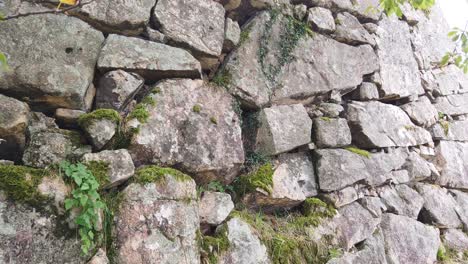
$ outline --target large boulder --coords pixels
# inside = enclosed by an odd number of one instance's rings
[[[377,44],[377,53],[379,58],[380,64],[381,85],[380,90],[383,98],[402,98],[414,95],[419,95],[424,93],[419,74],[418,65],[414,57],[410,39],[411,37],[409,27],[405,22],[397,19],[393,16],[387,17],[380,21],[378,27],[376,40]]]
[[[169,169],[159,169],[161,171],[147,172],[152,180],[132,182],[123,192],[124,197],[120,206],[115,228],[118,263],[159,263],[163,264],[176,263],[182,263],[199,264],[200,260],[196,238],[196,233],[199,227],[199,220],[196,187],[195,182],[187,176]]]
[[[21,159],[23,149],[24,149],[26,141],[26,129],[28,122],[29,107],[27,104],[20,101],[0,94],[0,159],[16,160]]]
[[[74,109],[85,109],[90,107],[86,99],[88,88],[93,81],[95,65],[99,54],[104,37],[101,33],[79,19],[57,14],[27,16],[2,22],[0,29],[0,46],[8,58],[10,71],[0,72],[0,91],[5,94],[27,99],[34,106],[41,110],[52,110],[60,107]]]
[[[437,253],[440,246],[439,230],[433,227],[427,226],[413,219],[404,216],[400,216],[392,214],[384,214],[382,217],[382,221],[381,225],[384,237],[385,245],[385,250],[387,257],[387,262],[390,264],[409,263],[432,264],[436,262],[437,258]]]
[[[76,15],[100,30],[109,33],[119,33],[127,35],[137,35],[143,32],[150,19],[151,14],[151,10],[155,4],[155,0],[140,0],[136,1],[118,0],[100,0],[91,2],[83,6],[77,10],[72,10]]]
[[[257,151],[266,155],[275,155],[289,151],[300,146],[305,145],[311,142],[312,121],[309,117],[306,110],[303,105],[299,104],[287,105],[273,106],[262,110],[258,118],[259,126],[256,137],[256,147]]]
[[[157,84],[158,92],[150,95],[155,103],[151,105],[147,105],[144,111],[148,114],[147,120],[142,119],[129,121],[139,128],[139,132],[134,135],[129,149],[136,165],[155,163],[169,165],[177,165],[184,170],[195,175],[200,182],[208,182],[215,179],[228,183],[232,181],[239,171],[244,161],[244,155],[239,118],[234,109],[233,99],[224,89],[205,83],[201,80],[179,79],[175,80],[167,80]]]
[[[229,77],[226,86],[230,88],[231,93],[242,99],[244,105],[254,108],[260,108],[269,102],[270,98],[275,102],[286,102],[299,100],[320,94],[325,94],[333,90],[344,93],[353,89],[363,81],[363,75],[372,73],[378,69],[377,58],[371,46],[367,45],[355,47],[340,43],[332,39],[319,34],[309,35],[310,30],[304,25],[292,22],[289,18],[272,11],[260,13],[244,27],[248,36],[242,43],[239,48],[230,55],[221,73]],[[282,46],[287,46],[287,50],[281,50]],[[290,34],[301,34],[296,36]]]
[[[106,40],[104,46],[101,51],[97,65],[99,70],[105,72],[113,70],[120,69],[130,72],[134,72],[149,80],[159,80],[167,78],[183,77],[190,78],[199,78],[201,69],[200,64],[190,53],[182,49],[173,47],[166,45],[137,38],[123,36],[112,34]]]
[[[466,162],[468,159],[468,143],[460,142],[449,141],[441,140],[436,149],[436,153],[435,164],[440,172],[440,176],[436,182],[443,186],[454,188],[464,189],[468,189],[468,163]]]
[[[367,148],[376,148],[402,146],[412,146],[432,143],[432,139],[430,133],[424,129],[414,125],[404,111],[398,107],[393,105],[376,102],[352,102],[348,107],[347,117],[355,143],[360,147]]]
[[[217,57],[221,54],[223,46],[224,38],[225,10],[221,4],[211,0],[184,0],[180,1],[164,0],[158,0],[153,13],[156,24],[160,27],[161,32],[165,34],[171,42],[178,46],[190,49],[195,56],[202,62],[203,68],[208,68],[217,62]]]

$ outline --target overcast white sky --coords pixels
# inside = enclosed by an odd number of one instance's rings
[[[439,4],[440,4],[443,11],[448,22],[451,27],[458,27],[463,29],[468,21],[468,0],[438,0]]]

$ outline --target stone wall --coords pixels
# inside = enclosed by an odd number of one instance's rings
[[[379,0],[138,0],[94,0],[65,13],[27,14],[54,9],[57,1],[21,0],[0,0],[0,11],[7,16],[21,16],[0,22],[0,51],[8,56],[9,70],[0,73],[0,263],[223,263],[228,264],[279,263],[386,263],[391,264],[468,263],[468,77],[452,64],[440,69],[439,62],[446,51],[454,49],[447,35],[448,27],[437,5],[427,14],[404,5],[402,18],[388,17],[377,9]],[[63,202],[74,187],[62,179],[54,165],[66,160],[85,163],[101,180],[101,193],[113,213],[103,215],[104,227],[97,231],[104,237],[87,256],[80,255],[79,240],[73,220],[77,213],[65,213]],[[104,164],[100,171],[91,165]]]

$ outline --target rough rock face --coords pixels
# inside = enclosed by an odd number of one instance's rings
[[[220,257],[219,264],[267,264],[271,263],[268,256],[266,248],[261,242],[252,230],[250,226],[242,220],[238,218],[233,218],[227,222],[227,235],[230,245],[228,251]]]
[[[226,18],[225,25],[225,30],[223,47],[223,51],[230,51],[235,48],[238,44],[240,40],[240,38],[241,30],[238,23],[229,18]]]
[[[358,146],[365,148],[403,146],[409,146],[420,145],[433,142],[429,132],[421,128],[414,125],[406,114],[399,108],[393,105],[376,102],[354,102],[348,106],[347,117],[350,125],[354,140]]]
[[[287,106],[275,106],[263,109],[258,119],[260,126],[257,133],[256,146],[256,150],[266,155],[274,155],[289,151],[297,147],[308,144],[311,140],[311,136],[312,122],[303,106],[299,104]]]
[[[0,94],[0,139],[2,139],[0,143],[0,159],[5,159],[16,160],[21,158],[21,154],[25,146],[26,137],[25,136],[26,128],[28,124],[28,120],[29,108],[27,104],[12,98]]]
[[[163,179],[152,183],[140,184],[134,183],[128,186],[123,192],[125,197],[119,209],[118,219],[116,224],[117,244],[118,254],[117,259],[119,263],[200,263],[200,259],[196,241],[196,232],[199,227],[198,207],[195,201],[196,195],[195,182],[191,180],[181,180],[170,174],[165,174]]]
[[[111,34],[106,40],[104,46],[101,51],[97,65],[98,69],[105,72],[106,71],[120,69],[138,74],[149,80],[160,80],[166,78],[186,77],[191,78],[195,78],[200,77],[200,64],[190,53],[182,49],[176,48],[162,44],[135,38]]]
[[[204,224],[219,225],[226,219],[234,207],[234,203],[233,203],[229,194],[216,192],[204,192],[199,204],[200,223]]]
[[[322,94],[335,90],[339,92],[349,91],[362,82],[362,76],[373,72],[378,69],[377,57],[370,46],[364,46],[354,47],[343,44],[318,34],[310,37],[307,32],[299,39],[289,55],[281,55],[280,50],[281,41],[287,34],[288,30],[286,26],[288,19],[281,14],[273,15],[266,11],[257,16],[244,27],[249,29],[249,36],[238,49],[231,54],[224,67],[224,71],[232,78],[228,86],[237,97],[241,98],[244,104],[250,107],[258,108],[268,103],[271,97],[274,102],[285,102],[305,98],[313,95]],[[289,56],[296,58],[289,62]],[[326,58],[321,54],[329,54]]]
[[[441,140],[464,141],[464,142],[468,141],[468,120],[464,120],[460,121],[451,121],[453,122],[442,121],[442,123],[439,123],[432,127],[432,135],[434,139]]]
[[[324,8],[318,7],[309,8],[307,22],[308,20],[309,25],[316,27],[319,30],[330,32],[334,31],[336,28],[335,21],[333,17],[333,15],[330,10]]]
[[[342,42],[353,44],[369,44],[373,46],[376,44],[374,37],[365,29],[363,25],[361,25],[358,19],[349,13],[346,12],[338,14],[336,19],[339,23],[333,36],[338,40]]]
[[[436,165],[440,171],[440,176],[437,180],[437,183],[444,186],[455,188],[468,189],[468,164],[465,162],[468,158],[468,143],[457,142],[449,141],[440,141],[439,145],[436,148]]]
[[[409,103],[401,106],[401,107],[416,125],[425,127],[429,127],[435,124],[439,120],[437,109],[431,104],[430,100],[426,97],[421,97],[418,101]]]
[[[156,84],[160,92],[151,96],[155,101],[155,106],[147,106],[149,115],[148,121],[139,125],[139,132],[133,137],[130,150],[136,164],[162,163],[168,165],[179,165],[185,170],[196,175],[198,181],[205,182],[215,179],[228,183],[234,179],[244,161],[244,153],[241,138],[241,131],[238,117],[233,108],[233,102],[231,96],[218,87],[207,84],[200,80],[181,79],[177,80],[169,80]]]
[[[318,147],[323,148],[343,147],[351,144],[351,133],[346,120],[340,118],[336,119],[324,118],[316,118],[313,123],[314,125],[314,135],[316,139],[316,143]]]
[[[0,43],[2,50],[9,58],[9,66],[13,70],[1,73],[0,84],[0,89],[3,93],[17,97],[25,97],[34,105],[41,109],[52,109],[60,107],[76,109],[86,109],[85,98],[94,75],[94,67],[104,38],[102,34],[78,19],[60,15],[50,14],[48,15],[35,15],[3,22],[0,31],[1,38]],[[19,36],[17,32],[23,32]]]
[[[465,232],[468,230],[468,194],[461,191],[455,190],[450,190],[450,194],[453,196],[456,201],[458,206],[456,210],[463,224],[463,228]]]
[[[424,199],[416,191],[405,185],[399,185],[394,188],[384,188],[379,194],[381,200],[386,206],[388,211],[396,214],[406,216],[417,220],[420,211],[422,208],[424,203]]]
[[[445,245],[449,248],[457,250],[461,252],[468,250],[468,235],[467,235],[463,232],[457,229],[447,229],[443,234],[442,238]]]
[[[117,70],[106,73],[99,81],[99,84],[96,95],[96,108],[104,108],[109,109],[122,110],[128,102],[132,97],[133,95],[137,93],[144,83],[144,80],[136,74],[132,74],[121,70]]]
[[[432,85],[434,85],[434,92],[440,95],[445,96],[455,94],[468,92],[468,77],[463,73],[461,69],[458,68],[454,65],[449,65],[441,69],[436,69],[432,71],[434,79]]]
[[[463,115],[468,114],[468,105],[464,102],[467,102],[468,98],[468,93],[463,93],[465,94],[448,95],[450,96],[441,97],[437,97],[436,101],[434,105],[436,107],[437,111],[448,115],[455,116]]]
[[[225,11],[221,4],[215,2],[210,0],[185,0],[181,1],[159,0],[154,9],[154,18],[161,31],[176,45],[190,49],[197,58],[201,61],[204,68],[209,68],[211,65],[210,59],[216,61],[222,50],[224,38]]]
[[[376,41],[377,43],[377,52],[380,64],[380,72],[382,84],[380,90],[384,98],[393,98],[391,97],[402,98],[412,95],[419,95],[424,93],[419,76],[418,65],[414,58],[410,39],[411,37],[409,28],[406,23],[395,18],[396,17],[385,18],[379,22]]]
[[[97,119],[93,120],[83,128],[92,145],[98,150],[102,149],[113,137],[116,134],[118,126],[115,121],[107,119]]]
[[[435,263],[437,259],[437,252],[440,245],[439,230],[421,223],[408,217],[391,214],[384,214],[382,217],[382,221],[381,225],[384,237],[386,254],[388,263],[421,263],[428,264]]]

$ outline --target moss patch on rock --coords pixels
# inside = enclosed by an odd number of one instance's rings
[[[347,150],[354,153],[367,158],[371,158],[371,156],[370,152],[366,151],[367,150],[360,149],[356,147],[346,147],[348,148],[344,148]]]
[[[273,182],[273,176],[274,170],[272,164],[268,162],[265,164],[258,167],[251,172],[245,175],[242,175],[235,180],[234,185],[234,189],[237,194],[241,196],[247,193],[255,192],[258,188],[263,190],[270,194],[272,192]]]
[[[109,164],[105,162],[101,161],[90,161],[85,164],[87,168],[91,171],[93,175],[96,179],[101,187],[106,185],[110,183],[109,174],[108,175],[109,169]]]
[[[227,228],[225,224],[217,228],[216,236],[204,236],[199,233],[197,234],[199,241],[199,245],[201,249],[201,256],[204,261],[203,263],[216,264],[218,263],[219,254],[220,255],[228,249],[230,245],[227,235]]]
[[[225,69],[220,69],[222,70],[218,71],[212,80],[213,83],[217,85],[222,87],[229,88],[229,86],[232,80],[232,74],[228,71]]]
[[[141,102],[137,104],[127,117],[128,120],[132,119],[136,119],[141,123],[145,123],[149,120],[149,115],[148,106],[153,106],[153,108],[156,104],[156,102],[151,96],[147,96],[143,98]]]
[[[137,171],[133,179],[135,182],[143,185],[149,183],[155,183],[160,182],[165,180],[166,175],[169,175],[173,177],[178,181],[183,182],[192,180],[191,177],[175,169],[171,168],[164,168],[157,166],[147,166]]]
[[[99,120],[106,119],[118,124],[121,122],[121,117],[118,112],[112,109],[99,109],[90,113],[84,114],[80,116],[78,120],[78,124],[83,128],[87,127],[88,126],[95,120]]]

